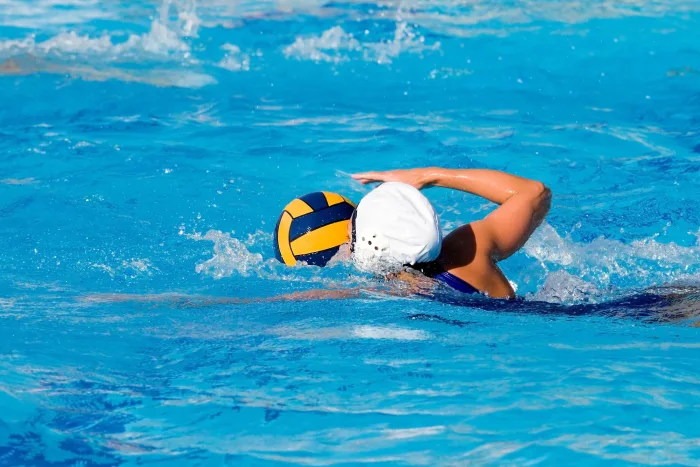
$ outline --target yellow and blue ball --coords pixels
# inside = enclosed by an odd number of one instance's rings
[[[348,231],[348,223],[355,208],[354,204],[346,198],[338,194],[329,192],[314,192],[295,199],[286,206],[279,219],[274,234],[274,245],[275,255],[278,260],[287,265],[292,266],[301,261],[311,265],[324,266],[337,252],[342,244],[349,240]]]

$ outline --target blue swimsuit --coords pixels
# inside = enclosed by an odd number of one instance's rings
[[[449,272],[445,271],[444,267],[437,261],[435,261],[428,263],[423,263],[417,264],[412,267],[428,277],[437,280],[462,293],[469,294],[480,293],[480,291],[467,282],[454,275]]]
[[[440,273],[432,277],[432,278],[444,283],[454,289],[460,292],[468,294],[479,293],[481,292],[470,284],[454,275],[446,271]]]

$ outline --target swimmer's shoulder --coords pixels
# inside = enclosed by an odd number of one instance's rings
[[[480,220],[464,225],[456,229],[446,236],[443,242],[440,256],[440,260],[445,270],[465,281],[474,287],[492,297],[513,298],[515,294],[509,282],[496,263],[491,254],[491,249],[487,235],[483,230]]]

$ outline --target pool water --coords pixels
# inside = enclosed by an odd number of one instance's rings
[[[326,2],[318,0],[111,2],[91,0],[7,0],[0,5],[0,465],[102,466],[125,465],[698,465],[700,461],[700,370],[697,365],[700,268],[700,4],[694,0],[558,1],[553,0]],[[442,301],[367,294],[355,299],[337,301],[212,304],[205,297],[255,298],[320,288],[372,286],[374,281],[348,266],[287,268],[273,260],[272,229],[283,206],[296,196],[320,189],[339,192],[357,202],[368,189],[348,179],[354,171],[433,165],[504,170],[545,182],[555,194],[550,215],[522,251],[501,265],[523,300],[511,304],[456,296]],[[493,206],[467,194],[434,189],[427,191],[447,230],[485,215]]]

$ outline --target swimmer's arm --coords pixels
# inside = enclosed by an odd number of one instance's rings
[[[404,297],[417,294],[423,290],[401,277],[396,279],[403,284],[401,287],[375,287],[377,288],[360,287],[348,289],[336,289],[330,290],[326,289],[306,290],[302,292],[297,292],[270,297],[249,299],[242,299],[247,301],[243,302],[238,299],[230,299],[226,298],[218,299],[217,304],[234,303],[259,303],[282,302],[306,302],[318,300],[345,300],[374,294],[385,295],[395,297]]]
[[[324,289],[310,290],[269,297],[243,298],[229,297],[212,297],[175,294],[92,294],[80,298],[80,300],[94,303],[117,302],[137,302],[155,304],[164,304],[179,307],[192,307],[234,304],[245,304],[279,302],[297,301],[334,300],[357,298],[368,292],[379,292],[379,289],[359,288],[351,288],[347,289]]]
[[[503,204],[515,195],[525,193],[540,191],[545,188],[542,183],[496,170],[480,169],[450,169],[434,167],[402,170],[396,170],[381,172],[368,172],[355,174],[351,176],[362,183],[383,182],[395,181],[409,184],[419,189],[436,186],[464,191],[484,198],[499,205]]]
[[[497,204],[502,205],[514,197],[519,195],[523,197],[534,197],[548,189],[541,182],[494,170],[482,169],[464,169],[460,170],[436,168],[425,169],[424,177],[428,186],[436,186],[460,190],[479,196]]]
[[[163,304],[178,307],[199,307],[231,304],[236,305],[296,301],[337,300],[359,298],[363,296],[381,295],[399,297],[404,297],[431,291],[430,284],[423,283],[408,273],[400,273],[391,277],[391,281],[384,286],[368,287],[359,287],[339,289],[316,289],[290,293],[269,297],[256,297],[246,298],[201,296],[171,293],[159,294],[129,294],[97,293],[79,297],[80,301],[96,303],[136,302],[156,305]]]
[[[360,297],[365,289],[357,288],[351,288],[349,289],[332,289],[334,290],[322,289],[310,290],[264,298],[256,299],[254,300],[258,302],[272,302],[295,301],[304,301],[327,300],[333,299],[337,300],[344,299],[356,298]]]
[[[340,300],[360,297],[365,290],[360,288],[352,288],[348,289],[315,289],[268,297],[243,298],[227,297],[199,297],[190,299],[188,302],[189,306],[210,305],[242,304],[265,303],[299,301],[334,300]]]
[[[447,169],[434,167],[383,172],[369,172],[353,175],[353,177],[363,183],[397,181],[410,184],[419,189],[430,186],[436,186],[464,191],[484,198],[501,205],[483,220],[471,224],[480,250],[498,261],[510,256],[523,246],[548,213],[551,201],[551,192],[543,183],[499,171],[483,169]]]
[[[502,260],[509,257],[521,248],[544,219],[549,211],[551,202],[551,191],[541,182],[497,171],[480,169],[474,170],[457,170],[435,169],[428,171],[427,177],[430,185],[456,189],[474,194],[501,205],[483,220],[471,223],[479,250],[487,254],[495,260]]]
[[[527,241],[535,230],[542,222],[549,211],[551,203],[551,191],[543,183],[496,171],[484,170],[476,170],[453,177],[438,178],[436,185],[457,188],[485,198],[500,205],[483,220],[471,223],[477,241],[478,249],[497,261],[504,260],[519,250]]]

